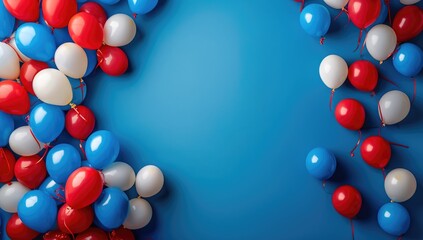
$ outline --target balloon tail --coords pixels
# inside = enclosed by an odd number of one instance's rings
[[[389,142],[390,144],[391,145],[401,147],[408,149],[409,147],[409,146],[397,143],[393,142]]]
[[[303,9],[305,4],[305,0],[293,0],[296,2],[301,3],[300,9],[300,13]]]
[[[381,78],[385,81],[386,81],[391,84],[399,88],[399,85],[397,84],[393,81],[386,77],[385,75],[381,74],[380,73]]]
[[[66,223],[66,220],[64,220],[64,225],[66,229],[67,231],[68,229],[68,231],[71,235],[73,240],[75,240],[75,235],[74,234],[69,228]]]
[[[9,37],[5,38],[2,42],[6,44],[9,44],[10,40],[11,42],[12,37]]]
[[[380,105],[380,103],[378,103],[378,111],[380,116],[381,122],[381,127],[385,127],[385,124],[383,116]]]
[[[384,180],[386,179],[386,173],[385,168],[382,168],[381,170]]]
[[[3,148],[0,148],[1,150],[2,156],[5,160],[7,163],[8,171],[9,172],[12,170],[10,165],[9,161],[7,161],[7,157]]]
[[[80,82],[79,86],[78,86],[73,89],[78,89],[78,87],[81,91],[81,97],[83,100],[84,96],[84,88],[86,85],[83,79],[81,78],[80,77]]]
[[[137,18],[137,14],[135,13],[133,13],[133,18],[136,19]]]
[[[350,218],[351,229],[352,235],[352,240],[356,239],[355,238],[355,233],[354,226],[352,218]]]
[[[323,45],[325,40],[325,37],[321,37],[320,40],[320,44]]]
[[[348,11],[345,7],[343,7],[338,14],[334,19],[335,22],[343,13],[345,13],[348,19],[348,21],[346,25],[349,24],[350,20],[350,17]]]
[[[356,144],[352,150],[351,149],[350,156],[353,157],[355,156],[355,153],[354,153],[356,149],[359,145],[361,141],[362,134],[361,130],[358,130],[359,136],[358,140]]]
[[[413,95],[411,103],[412,104],[414,103],[416,96],[417,87],[416,78],[413,77],[412,79],[413,83]]]
[[[84,140],[80,140],[79,147],[83,155],[84,159],[87,159],[85,149],[84,151],[83,145],[85,141]]]
[[[363,33],[363,29],[360,29],[359,35],[356,48],[355,47],[354,52],[356,52],[359,48],[360,46]]]
[[[332,89],[331,92],[329,102],[329,108],[331,112],[332,110],[333,98],[335,93],[335,89]]]

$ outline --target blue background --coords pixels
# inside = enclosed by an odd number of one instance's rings
[[[97,129],[109,129],[118,136],[121,144],[120,161],[128,162],[137,170],[148,164],[155,164],[163,170],[166,179],[165,188],[158,196],[148,199],[154,209],[154,216],[149,226],[137,232],[140,239],[349,239],[351,235],[350,221],[336,213],[332,206],[330,193],[339,185],[352,183],[363,195],[362,211],[354,221],[356,239],[396,239],[384,233],[377,225],[377,212],[380,206],[389,201],[384,191],[382,172],[366,165],[361,159],[358,151],[354,159],[348,155],[357,140],[357,133],[341,128],[328,108],[329,91],[319,79],[318,68],[321,60],[328,54],[340,54],[349,64],[360,58],[360,54],[352,51],[357,45],[358,30],[351,23],[345,27],[346,15],[332,24],[323,47],[317,40],[306,35],[299,25],[299,4],[288,0],[203,0],[161,0],[157,9],[148,15],[137,17],[138,33],[134,43],[124,48],[130,59],[130,71],[122,77],[108,77],[99,71],[87,80],[88,96],[85,104],[93,108],[97,118]],[[381,132],[388,140],[408,145],[410,149],[393,147],[393,155],[387,171],[399,167],[407,168],[415,174],[419,185],[415,196],[404,204],[411,214],[412,226],[403,239],[423,239],[423,192],[422,188],[423,170],[421,139],[423,132],[422,84],[418,78],[417,98],[407,119],[398,125],[385,128]],[[309,150],[317,146],[326,147],[334,152],[338,161],[338,169],[324,192],[321,183],[308,175],[305,166],[305,158]],[[381,79],[375,97],[354,90],[348,82],[335,93],[335,103],[346,97],[353,97],[363,101],[367,115],[364,137],[378,133],[377,100],[387,91],[396,88]],[[411,98],[412,82],[395,72],[390,59],[379,67],[382,73],[398,83]],[[126,0],[108,9],[108,13],[129,12]],[[391,1],[395,12],[399,5],[398,1]],[[363,59],[371,59],[365,49]],[[136,192],[132,189],[129,194],[133,198]],[[332,18],[339,12],[331,10]]]

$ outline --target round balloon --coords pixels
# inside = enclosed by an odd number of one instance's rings
[[[140,1],[134,0],[128,0],[128,4],[130,8],[131,11],[136,14],[145,14],[153,10],[156,6],[158,4],[158,0],[144,0]],[[105,0],[101,0],[103,1]]]
[[[419,74],[423,67],[423,52],[420,47],[414,44],[410,43],[403,43],[398,48],[393,56],[393,64],[396,70],[401,74],[407,77],[414,77]],[[423,18],[422,21],[423,23]]]
[[[350,0],[348,4],[348,13],[352,23],[360,29],[363,29],[368,27],[374,22],[375,22],[378,17],[380,13],[381,7],[381,2],[377,0],[370,1],[364,0]]]
[[[80,12],[85,12],[94,16],[103,27],[107,20],[107,15],[105,11],[101,5],[95,2],[86,2],[88,3],[84,3],[79,9]]]
[[[336,169],[337,164],[336,159],[333,153],[328,150],[324,148],[313,148],[308,154],[306,158],[306,167],[309,174],[316,178],[320,180],[326,180],[332,177]]]
[[[110,187],[103,190],[100,196],[93,206],[96,219],[101,225],[108,229],[113,229],[117,228],[123,224],[128,215],[129,207],[129,201],[127,195],[118,188],[114,187]]]
[[[57,220],[59,229],[63,232],[71,234],[80,233],[86,230],[90,227],[93,222],[94,216],[93,209],[89,206],[79,209],[74,209],[65,203],[59,210]]]
[[[357,89],[363,91],[372,92],[376,88],[378,81],[378,72],[376,67],[370,62],[366,60],[359,60],[350,65],[350,66],[348,70],[348,78],[351,84],[352,85]]]
[[[77,2],[74,0],[42,0],[42,10],[43,16],[48,25],[54,28],[63,28],[67,26],[71,17],[77,13]]]
[[[8,114],[19,115],[25,114],[29,112],[30,106],[30,100],[28,94],[22,85],[14,81],[10,80],[4,80],[0,82],[0,110]]]
[[[14,155],[6,148],[0,148],[0,182],[3,183],[7,183],[11,181],[13,179],[14,175],[14,168],[16,161]]]
[[[355,217],[359,212],[361,208],[362,202],[361,194],[360,194],[358,190],[351,186],[347,185],[343,185],[343,186],[338,187],[335,191],[332,196],[332,203],[336,211],[343,216],[351,219]]]
[[[85,106],[79,105],[67,112],[66,117],[65,123],[66,129],[71,136],[79,140],[85,140],[92,132],[95,126],[95,116],[93,112],[89,108]]]
[[[46,161],[47,170],[50,176],[56,183],[61,184],[65,184],[69,176],[77,169],[81,167],[81,156],[76,148],[69,144],[60,144],[53,147],[49,152],[47,156]]]
[[[151,206],[146,200],[140,198],[136,198],[131,200],[130,201],[130,208],[129,213],[123,225],[125,228],[133,230],[139,229],[145,227],[150,221],[152,217],[153,212]]]
[[[0,112],[0,127],[1,125],[0,134],[0,147],[3,147],[7,145],[9,140],[9,138],[14,129],[15,129],[14,122],[13,118],[9,115],[1,111]]]
[[[397,202],[403,202],[409,200],[414,194],[417,188],[417,183],[415,178],[413,174],[409,171],[405,169],[401,168],[397,168],[388,173],[385,179],[385,183],[384,184],[386,193],[391,200]]]
[[[300,18],[300,24],[306,33],[314,37],[318,37],[320,38],[325,36],[328,31],[330,26],[331,20],[330,14],[326,7],[320,4],[309,4],[301,11]]]
[[[17,29],[15,37],[17,46],[22,53],[28,57],[32,59],[44,62],[47,62],[53,59],[54,53],[56,49],[56,45],[54,37],[50,29],[43,25],[35,23],[24,23]]]
[[[323,82],[328,88],[332,89],[336,89],[340,87],[345,81],[348,75],[348,66],[344,59],[336,55],[330,55],[326,57],[325,57],[322,61],[319,68],[319,73],[321,78]]]
[[[136,34],[136,24],[132,18],[125,14],[116,14],[108,18],[104,26],[104,40],[106,44],[110,46],[119,47],[124,46],[130,43],[134,38]]]
[[[136,179],[135,173],[131,166],[123,162],[115,162],[106,168],[102,171],[105,181],[106,186],[111,187],[117,187],[121,189],[122,191],[126,191],[130,189],[135,183],[135,179]]]
[[[419,6],[406,6],[399,10],[395,16],[392,25],[392,27],[395,32],[399,42],[404,42],[409,40],[419,35],[423,29],[423,13]]]
[[[29,126],[23,126],[14,130],[10,136],[9,141],[9,145],[12,151],[18,155],[23,156],[29,156],[34,155],[40,152],[43,148],[45,144],[36,139],[31,131],[31,130]]]
[[[73,41],[80,46],[87,49],[95,50],[100,48],[103,42],[103,29],[96,17],[92,15],[85,12],[79,12],[70,19],[68,27],[69,33]]]
[[[387,203],[380,208],[378,212],[378,222],[380,227],[386,232],[394,236],[401,236],[407,232],[410,226],[410,216],[406,208],[401,205],[397,203]]]
[[[39,188],[39,190],[43,191],[49,195],[55,200],[57,206],[58,205],[62,205],[65,201],[64,187],[63,186],[56,183],[51,177],[47,177],[44,181]]]
[[[18,56],[12,47],[7,44],[3,42],[0,42],[0,78],[5,79],[16,79],[19,77],[20,71],[19,57]]]
[[[150,197],[155,195],[160,192],[164,184],[164,177],[162,171],[157,167],[153,165],[147,165],[139,170],[136,177],[136,189],[140,197]]]
[[[8,237],[14,240],[25,240],[32,239],[36,238],[39,234],[39,233],[31,229],[25,225],[16,213],[10,217],[10,218],[7,223],[6,228],[6,232]]]
[[[116,160],[120,150],[120,146],[118,141],[116,137],[110,132],[106,130],[102,130],[94,132],[90,135],[86,142],[85,149],[86,154],[88,162],[95,168],[100,170],[106,168]]]
[[[40,103],[33,108],[30,114],[29,123],[30,128],[31,127],[32,131],[36,138],[40,141],[49,143],[55,140],[62,132],[64,128],[65,122],[64,113],[59,107],[51,105],[44,103]]]
[[[59,46],[56,51],[54,57],[55,63],[58,69],[66,75],[73,78],[77,78],[77,79],[81,78],[85,75],[88,65],[88,58],[83,48],[74,43],[68,42]]]
[[[65,195],[66,201],[68,205],[75,209],[80,209],[88,206],[97,200],[102,192],[103,188],[103,179],[99,171],[89,167],[81,167],[73,172],[69,177],[66,183],[65,190]]]
[[[396,48],[397,40],[396,34],[392,28],[388,26],[383,24],[379,24],[371,28],[367,34],[365,42],[366,42],[366,47],[371,56],[375,59],[381,62],[385,61],[389,57],[390,57]]]
[[[14,169],[16,178],[19,182],[25,186],[30,189],[35,189],[39,187],[46,177],[47,173],[46,169],[46,165],[44,161],[40,161],[41,157],[37,155],[20,157],[17,161]]]
[[[409,112],[411,106],[409,98],[406,94],[398,90],[394,90],[389,92],[385,93],[379,101],[379,116],[383,124],[392,125],[400,122],[405,119]]]
[[[127,71],[129,62],[128,58],[125,52],[119,48],[105,45],[98,50],[98,56],[97,54],[99,66],[102,70],[102,71],[111,76],[119,76],[123,74]]]
[[[22,21],[27,22],[35,22],[38,20],[39,16],[39,0],[3,0],[3,2],[6,8],[13,16]]]
[[[16,213],[18,209],[18,204],[19,202],[26,193],[30,191],[31,190],[21,184],[21,183],[14,181],[4,185],[0,188],[0,208],[5,211],[11,213]]]
[[[362,159],[369,165],[376,168],[382,169],[386,167],[390,160],[391,156],[391,148],[390,143],[380,136],[371,136],[364,140],[360,148]]]
[[[52,68],[48,68],[41,71],[35,75],[33,82],[33,88],[36,95],[40,100],[46,103],[54,105],[63,106],[68,105],[71,101],[73,97],[72,87],[68,79],[63,73],[58,70]]]
[[[359,130],[363,127],[365,120],[365,112],[364,108],[360,102],[354,99],[344,99],[337,104],[335,111],[335,115],[336,119],[341,126],[350,130]]]

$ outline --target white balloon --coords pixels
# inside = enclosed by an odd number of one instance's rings
[[[337,55],[329,55],[323,59],[320,65],[319,69],[319,73],[322,80],[326,86],[332,89],[336,89],[340,87],[345,81],[347,77],[348,73],[348,66],[344,59]]]
[[[395,90],[385,93],[379,101],[379,116],[383,124],[390,125],[395,124],[401,121],[406,118],[410,110],[411,105],[408,96],[403,92],[396,90]]]
[[[13,80],[19,78],[20,70],[19,58],[18,57],[16,53],[13,49],[12,47],[5,43],[1,42],[0,43],[0,78]]]
[[[21,199],[30,189],[24,186],[20,183],[16,181],[14,181],[9,184],[7,184],[3,185],[0,189],[0,208],[7,212],[12,213],[16,213],[18,204]]]
[[[36,154],[40,152],[43,148],[45,144],[36,139],[31,132],[31,130],[29,126],[23,126],[14,130],[11,134],[9,138],[9,145],[12,151],[18,155],[23,156],[31,156]]]
[[[341,9],[345,7],[349,0],[324,0],[325,3],[331,7],[337,9]]]
[[[420,0],[400,0],[401,3],[405,5],[410,5],[420,2]]]
[[[134,38],[136,34],[136,25],[132,18],[124,14],[116,14],[108,18],[104,26],[104,40],[107,45],[111,46],[120,47],[129,44]]]
[[[63,106],[68,105],[71,101],[73,97],[72,87],[67,77],[63,73],[55,69],[49,68],[41,71],[35,75],[33,82],[33,89],[37,97],[42,101],[46,103],[54,105]]]
[[[78,45],[74,43],[68,42],[63,44],[58,47],[55,53],[54,60],[56,65],[58,69],[66,75],[72,78],[80,79],[85,75],[88,65],[88,59],[86,54],[84,50]]]
[[[414,194],[417,188],[417,183],[415,178],[413,174],[409,171],[402,168],[398,168],[393,170],[386,176],[384,184],[386,193],[391,200],[397,202],[403,202],[409,200]]]
[[[381,62],[387,59],[392,54],[396,47],[397,42],[397,38],[395,33],[393,29],[388,26],[383,24],[379,24],[370,29],[370,30],[367,34],[365,42],[366,47],[371,56],[375,59]]]
[[[130,189],[135,183],[135,179],[136,179],[135,173],[131,166],[123,162],[116,162],[106,168],[102,171],[105,181],[106,185],[109,187],[117,187],[121,189],[122,191],[126,191]]]
[[[153,214],[151,205],[145,200],[140,198],[136,198],[131,200],[130,201],[130,207],[128,215],[126,219],[123,224],[124,227],[128,229],[133,230],[139,229],[144,227],[149,223],[151,219]]]
[[[14,32],[13,35],[11,37],[9,44],[15,51],[18,55],[19,61],[27,62],[27,61],[31,60],[31,59],[22,53],[18,48],[16,44],[16,41],[14,37]]]
[[[163,174],[159,168],[155,166],[151,165],[149,165],[144,167],[137,173],[136,180],[136,189],[138,193],[141,197],[150,197],[158,193],[162,189],[164,182],[164,178]]]

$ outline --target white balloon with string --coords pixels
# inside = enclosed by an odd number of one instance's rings
[[[133,230],[139,229],[145,227],[151,220],[153,212],[151,205],[145,200],[141,198],[134,198],[136,199],[131,199],[129,204],[130,206],[128,215],[126,219],[123,224],[124,227],[128,229]]]
[[[11,182],[11,183],[3,185],[0,189],[0,208],[7,212],[12,213],[16,213],[18,204],[21,199],[26,193],[30,191],[31,190],[20,183],[16,181]]]
[[[36,154],[40,152],[43,148],[45,144],[36,139],[31,130],[29,126],[23,126],[14,130],[11,134],[9,138],[9,145],[12,151],[16,154],[22,156],[31,156]]]
[[[57,67],[61,72],[68,76],[72,78],[78,79],[82,78],[85,74],[88,66],[88,59],[86,54],[84,50],[78,45],[74,43],[68,42],[59,46],[56,51],[54,56],[54,60]]]
[[[416,191],[417,187],[417,182],[414,176],[409,170],[401,168],[397,168],[388,173],[385,179],[384,184],[385,189],[386,193],[391,200],[395,202],[403,202],[409,200],[413,196]]]
[[[383,95],[379,101],[378,108],[379,116],[383,125],[392,125],[400,122],[406,118],[410,111],[411,105],[409,98],[406,94],[398,90],[394,90],[388,92]]]
[[[334,93],[336,89],[343,85],[347,78],[348,74],[348,66],[345,60],[341,57],[337,55],[329,55],[323,59],[320,64],[319,69],[320,78],[326,86],[332,90],[330,98],[330,108],[332,108],[332,100]]]
[[[71,85],[67,77],[63,73],[56,69],[49,68],[41,71],[35,75],[33,82],[33,89],[37,97],[42,101],[49,104],[60,106],[64,106],[69,105],[73,97],[73,93]]]
[[[1,42],[0,43],[0,78],[5,79],[9,79],[13,80],[19,78],[20,70],[20,66],[19,59],[16,53],[13,49],[12,47],[5,43]]]

